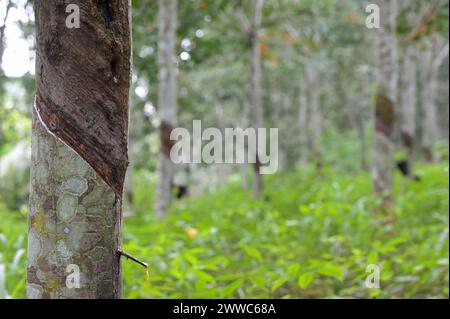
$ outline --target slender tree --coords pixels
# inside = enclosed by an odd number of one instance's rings
[[[170,134],[174,127],[176,122],[177,104],[177,96],[176,71],[177,73],[175,48],[176,42],[177,16],[177,0],[159,0],[159,53],[158,57],[159,69],[159,81],[158,98],[160,122],[160,152],[158,166],[158,177],[156,195],[155,210],[157,218],[162,218],[166,215],[167,209],[171,200],[171,189],[174,172],[174,165],[170,158],[170,151],[173,144],[170,139]]]
[[[251,63],[251,112],[252,124],[254,128],[261,128],[263,124],[262,97],[261,78],[262,69],[261,64],[260,37],[260,33],[262,18],[263,0],[253,0],[253,11],[251,23],[250,40],[252,52]],[[254,166],[253,195],[255,198],[259,196],[263,188],[263,181],[260,172],[260,163],[258,151],[258,146],[256,149],[256,162]]]
[[[10,11],[13,6],[13,4],[12,0],[8,0],[6,3],[5,14],[3,19],[2,24],[0,27],[0,66],[3,59],[3,57],[5,49],[5,36],[6,26]],[[0,72],[2,72],[1,68],[0,67]]]
[[[307,78],[310,96],[309,98],[310,108],[310,112],[309,131],[310,131],[312,147],[314,159],[317,171],[320,171],[321,165],[321,148],[320,143],[322,127],[322,116],[320,100],[321,87],[320,84],[320,74],[316,67],[310,64],[307,68]]]
[[[10,11],[13,6],[13,4],[12,0],[8,0],[6,4],[5,13],[2,23],[0,27],[0,103],[4,96],[4,89],[3,85],[4,75],[2,67],[3,58],[6,46],[5,43],[5,36],[6,26],[8,18]],[[0,144],[1,144],[3,136],[3,125],[1,117],[0,119]],[[3,115],[1,114],[1,110],[0,109],[0,115]]]
[[[396,37],[395,33],[396,27],[396,0],[379,0],[383,25],[377,32],[376,42],[377,78],[378,87],[377,92],[375,110],[375,124],[373,156],[372,171],[374,191],[383,198],[383,207],[388,208],[392,205],[393,201],[392,185],[393,181],[393,162],[394,140],[395,106],[397,99],[396,42]]]
[[[298,115],[299,140],[299,165],[305,165],[308,161],[308,155],[307,157],[308,149],[308,135],[307,124],[309,112],[308,111],[308,103],[306,82],[304,78],[300,81],[300,85],[298,101],[299,106]]]
[[[240,171],[241,181],[242,188],[246,190],[250,188],[249,177],[249,169],[248,165],[244,164],[240,164],[239,167]],[[250,111],[248,107],[245,107],[245,103],[240,98],[239,100],[240,110],[242,110],[242,114],[241,125],[242,128],[245,128],[249,126],[249,116]],[[238,151],[242,152],[244,156],[248,153],[248,148],[246,144],[243,149]]]
[[[439,86],[439,71],[442,64],[449,53],[449,46],[448,42],[443,45],[443,39],[435,35],[433,35],[423,51],[422,58],[422,73],[423,91],[422,96],[424,112],[422,147],[426,161],[431,162],[435,160],[432,150],[432,145],[438,137],[438,118],[436,102]]]
[[[401,109],[402,118],[401,133],[402,142],[407,152],[407,160],[409,169],[408,169],[407,174],[411,175],[414,161],[414,145],[416,126],[416,114],[417,78],[416,47],[414,43],[408,43],[404,51],[403,66],[401,76]]]
[[[128,109],[131,66],[130,5],[129,0],[100,1],[72,0],[70,6],[66,7],[66,1],[34,0],[36,27],[37,58],[36,65],[36,93],[33,108],[31,185],[29,224],[27,294],[29,298],[121,298],[121,230],[122,216],[121,209],[123,184],[128,161],[127,155]],[[79,16],[80,20],[79,28],[75,27]]]

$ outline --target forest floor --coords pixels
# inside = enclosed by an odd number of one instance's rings
[[[372,194],[370,174],[337,174],[325,169],[319,176],[311,170],[269,177],[265,182],[267,188],[265,200],[252,201],[250,192],[243,191],[237,182],[225,186],[216,193],[176,202],[166,220],[158,221],[152,215],[153,202],[148,185],[152,183],[148,173],[135,174],[135,214],[124,221],[124,251],[150,264],[149,272],[133,262],[124,260],[124,298],[351,298],[449,298],[449,244],[448,240],[449,218],[449,162],[434,165],[418,165],[416,171],[422,180],[415,182],[396,175],[395,184],[396,197],[393,223],[385,222],[390,219],[376,209],[379,200]],[[0,204],[0,297],[24,298],[25,294],[26,268],[26,207],[20,212],[9,212]],[[370,289],[365,286],[369,264],[380,270],[380,289]]]

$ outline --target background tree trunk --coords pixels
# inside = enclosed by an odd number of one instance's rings
[[[299,165],[304,165],[308,163],[308,132],[307,128],[308,106],[307,92],[306,81],[304,80],[300,82],[299,99],[298,123],[299,133]]]
[[[36,23],[37,56],[36,69],[36,95],[33,109],[31,187],[29,222],[27,292],[28,298],[121,298],[121,274],[120,255],[122,214],[121,209],[123,185],[127,163],[128,102],[131,70],[130,3],[126,0],[110,2],[71,1],[80,7],[81,25],[80,29],[70,29],[65,26],[66,14],[64,1],[35,0],[34,4]],[[73,283],[77,284],[76,273],[67,273],[71,264],[80,270],[80,288],[69,288],[66,283],[67,275],[75,275]]]
[[[395,109],[395,105],[397,98],[396,51],[396,38],[395,34],[396,26],[395,0],[380,0],[379,3],[384,24],[378,31],[376,41],[377,71],[377,80],[378,86],[375,110],[375,121],[374,144],[372,170],[374,189],[376,193],[383,197],[383,206],[387,208],[393,205],[393,200],[392,186],[393,182],[393,153],[395,144],[394,137]]]
[[[310,95],[310,119],[309,126],[311,135],[311,139],[314,161],[316,166],[317,172],[321,170],[322,163],[321,154],[321,144],[320,142],[322,130],[322,117],[320,96],[321,92],[320,77],[319,71],[311,65],[308,65],[307,72],[308,84]]]
[[[253,0],[253,13],[251,27],[251,45],[252,49],[251,68],[251,115],[253,127],[257,129],[262,127],[263,123],[262,100],[261,77],[261,54],[260,49],[259,36],[262,20],[262,16],[263,0]],[[263,188],[263,184],[262,177],[260,173],[260,163],[258,153],[258,148],[256,148],[256,162],[254,166],[253,194],[255,198],[259,196]]]
[[[401,109],[402,117],[401,134],[402,142],[407,152],[407,160],[409,169],[407,173],[411,176],[414,160],[414,146],[416,126],[415,127],[416,115],[416,108],[417,100],[416,96],[417,92],[416,87],[416,77],[417,73],[416,60],[416,49],[415,44],[408,44],[405,49],[403,67],[403,71],[401,75],[402,84],[401,99]]]
[[[364,119],[363,121],[362,116],[356,116],[358,117],[356,121],[356,126],[360,148],[360,166],[363,171],[368,171],[369,169],[369,165],[367,159],[367,149],[368,149],[366,141],[366,132],[364,124]]]
[[[160,121],[160,155],[158,165],[158,176],[155,206],[155,210],[157,218],[162,218],[166,215],[167,209],[171,200],[171,189],[174,172],[174,165],[170,158],[170,151],[173,144],[170,139],[170,133],[174,129],[176,121],[177,103],[176,70],[176,54],[175,50],[176,42],[177,16],[177,0],[159,0],[159,53],[158,57],[159,69],[159,79],[158,102]]]
[[[1,26],[0,27],[0,104],[3,103],[3,98],[5,94],[3,93],[5,93],[3,85],[4,75],[2,67],[3,58],[6,46],[5,45],[5,37],[6,25],[8,18],[11,7],[12,8],[13,4],[12,0],[8,0],[8,1],[6,5],[5,15],[2,22],[3,22]],[[3,115],[0,109],[0,145],[2,144],[3,134],[3,123],[2,119]]]
[[[279,127],[279,133],[281,137],[279,142],[278,159],[278,171],[284,171],[286,167],[287,161],[284,144],[283,142],[285,137],[287,132],[286,127],[280,127],[280,123],[284,123],[284,114],[288,108],[288,104],[290,103],[288,94],[284,95],[280,94],[280,90],[276,87],[276,83],[272,83],[271,87],[270,96],[270,105],[272,120],[274,127]]]

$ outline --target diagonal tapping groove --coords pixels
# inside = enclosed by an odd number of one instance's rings
[[[107,28],[110,28],[113,21],[113,14],[111,5],[110,0],[99,0],[97,7],[98,10],[102,15],[105,21]]]

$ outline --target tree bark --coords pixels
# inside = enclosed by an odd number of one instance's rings
[[[253,0],[253,12],[251,26],[250,39],[252,51],[251,66],[251,110],[252,124],[255,129],[262,128],[263,122],[262,99],[261,78],[262,68],[261,64],[260,39],[260,32],[262,20],[262,16],[263,0]],[[253,195],[256,199],[260,194],[263,188],[263,184],[262,177],[260,173],[259,151],[257,146],[256,148],[256,162],[254,166]]]
[[[5,94],[4,86],[4,75],[2,67],[3,58],[6,46],[5,43],[5,37],[6,25],[8,18],[11,7],[12,8],[13,4],[12,0],[8,0],[5,10],[5,16],[4,16],[2,25],[0,27],[0,103],[3,103],[3,99]],[[3,125],[1,117],[0,119],[0,145],[1,147],[3,136]],[[2,115],[3,116],[4,115],[0,113],[0,115]]]
[[[356,126],[360,148],[360,166],[363,171],[368,171],[369,169],[369,165],[367,159],[367,149],[368,149],[366,141],[366,133],[364,120],[362,116],[357,116],[356,122]]]
[[[170,151],[173,143],[170,139],[170,133],[174,129],[176,121],[177,104],[176,63],[176,54],[175,50],[176,42],[177,16],[177,0],[159,0],[159,53],[158,57],[159,61],[159,86],[158,95],[160,122],[160,152],[158,166],[158,177],[156,195],[155,210],[157,218],[162,218],[166,215],[171,199],[171,188],[174,171],[174,165],[170,158]]]
[[[248,165],[246,164],[238,164],[239,168],[239,172],[241,177],[241,187],[245,190],[251,189],[250,188],[249,178]],[[241,128],[245,129],[243,128],[249,127],[250,116],[250,111],[248,107],[245,107],[241,100],[239,100],[240,108],[242,111]],[[239,153],[239,151],[243,153],[242,155],[245,156],[249,150],[248,145],[244,145],[244,148],[241,150],[237,150]]]
[[[286,134],[290,132],[287,131],[287,126],[280,126],[281,123],[286,123],[284,115],[289,107],[290,101],[288,94],[282,94],[280,88],[276,84],[274,80],[271,85],[270,96],[270,102],[272,114],[272,120],[275,125],[275,127],[279,127],[279,133],[281,137],[280,142],[278,153],[278,171],[283,172],[286,168],[287,162],[287,158],[285,150],[285,144],[282,142],[286,142]]]
[[[307,94],[306,81],[304,80],[300,82],[299,99],[298,123],[299,131],[299,165],[302,166],[308,163],[308,132],[307,128],[308,112],[308,103]]]
[[[8,0],[6,5],[5,12],[5,16],[4,16],[2,25],[0,27],[0,66],[3,60],[3,57],[6,46],[5,45],[5,35],[6,25],[8,18],[10,10],[13,6],[13,4],[12,0]],[[2,70],[0,67],[0,72],[2,72]]]
[[[310,65],[307,69],[307,74],[308,82],[310,93],[310,117],[309,128],[311,135],[311,140],[314,159],[315,165],[318,172],[320,172],[322,166],[321,151],[321,142],[320,142],[322,130],[322,116],[320,100],[321,89],[320,82],[320,75],[317,69]]]
[[[407,153],[407,160],[409,168],[408,172],[411,177],[412,173],[412,169],[414,161],[414,146],[416,126],[415,127],[416,115],[416,108],[417,100],[416,96],[417,92],[416,77],[417,72],[416,61],[416,49],[415,45],[410,43],[405,48],[402,77],[401,108],[402,117],[401,134],[402,141]]]
[[[432,147],[439,134],[438,133],[439,124],[438,126],[437,108],[436,101],[439,88],[439,70],[444,60],[448,55],[449,50],[448,43],[446,45],[442,45],[441,39],[432,37],[431,42],[422,55],[422,83],[424,83],[422,99],[423,101],[424,115],[422,144],[425,160],[429,162],[434,162],[435,160]]]
[[[70,2],[80,7],[80,29],[66,27],[66,1],[35,0],[37,57],[36,66],[36,93],[33,109],[31,186],[29,219],[27,297],[32,298],[121,298],[121,271],[120,256],[122,213],[122,193],[125,174],[128,163],[127,153],[129,88],[131,75],[131,43],[130,4],[128,0],[97,1],[75,0]],[[80,270],[78,282],[77,270],[73,266]],[[69,277],[74,280],[68,285]]]
[[[395,34],[396,26],[395,0],[380,0],[379,2],[384,24],[377,32],[376,45],[377,67],[377,80],[378,86],[375,110],[375,122],[374,143],[372,171],[374,190],[383,200],[383,207],[390,208],[393,203],[393,155],[395,142],[394,137],[395,109],[395,105],[397,98],[396,49],[396,38]]]

